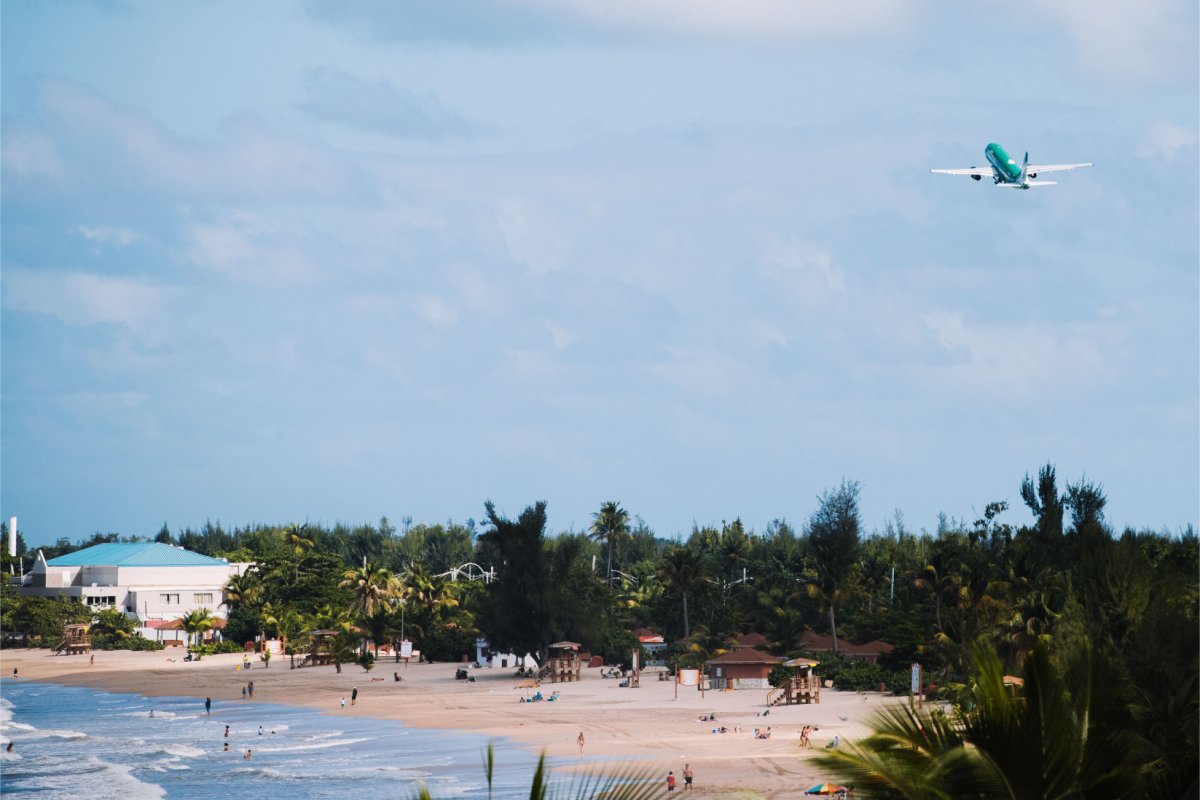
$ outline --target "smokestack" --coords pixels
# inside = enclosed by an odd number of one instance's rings
[[[17,516],[12,516],[9,521],[8,532],[8,554],[14,558],[17,554]]]

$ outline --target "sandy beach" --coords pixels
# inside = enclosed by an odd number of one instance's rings
[[[687,762],[695,773],[695,792],[709,796],[781,798],[801,796],[803,789],[828,778],[811,762],[811,755],[838,736],[845,742],[866,735],[865,723],[874,710],[903,699],[824,690],[819,705],[774,706],[767,717],[758,716],[766,709],[766,690],[707,691],[678,687],[645,672],[639,688],[620,688],[618,679],[602,677],[599,669],[584,669],[581,682],[541,685],[542,694],[561,693],[555,702],[520,703],[533,690],[521,689],[512,669],[470,668],[474,682],[454,679],[459,664],[398,664],[382,659],[370,673],[355,665],[343,665],[341,675],[332,667],[289,668],[288,658],[273,658],[268,669],[256,660],[249,672],[241,670],[242,657],[234,654],[207,657],[201,662],[184,663],[182,651],[143,652],[97,651],[93,667],[86,656],[55,656],[44,650],[4,650],[2,680],[11,681],[14,667],[22,680],[40,680],[150,696],[212,697],[214,704],[260,702],[301,705],[341,714],[397,720],[416,727],[465,730],[507,738],[552,757],[579,758],[578,734],[585,734],[583,759],[597,758],[596,770],[610,770],[618,763],[633,763],[653,775],[673,770],[678,776]],[[810,751],[799,748],[801,726],[817,725]],[[255,684],[254,700],[243,700],[240,690],[251,679]],[[770,726],[771,739],[755,739],[752,730]],[[701,722],[698,717],[715,713],[717,722]],[[351,706],[350,697],[356,686],[359,699]],[[729,733],[711,732],[722,725]]]

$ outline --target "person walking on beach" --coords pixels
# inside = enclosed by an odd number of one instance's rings
[[[577,738],[577,742],[579,749],[579,753],[583,754],[585,739],[584,734],[581,730]]]
[[[95,663],[95,656],[96,655],[92,654],[89,657],[89,667],[93,667]]]
[[[342,697],[340,701],[340,705],[343,710],[346,706],[346,698]]]
[[[684,791],[691,791],[693,787],[693,779],[694,775],[692,770],[690,768],[690,764],[685,763],[685,766],[683,771],[684,783]]]
[[[17,667],[14,667],[13,672],[13,678],[17,680],[19,676]]]
[[[246,686],[242,686],[241,693],[244,701],[247,697],[248,691]]]
[[[351,706],[356,705],[357,698],[358,694],[358,690],[356,686],[352,688],[351,699]]]
[[[672,796],[676,787],[676,778],[674,775],[673,771],[669,771],[666,781],[667,785],[668,796]]]
[[[212,704],[211,697],[206,697],[205,704],[206,715],[211,716],[211,708]]]
[[[254,680],[250,680],[247,687],[248,689],[248,694],[251,700],[253,699],[254,693]]]

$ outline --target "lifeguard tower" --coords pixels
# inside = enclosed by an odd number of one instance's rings
[[[335,659],[334,646],[338,631],[326,629],[312,631],[310,651],[302,662],[300,666],[321,666],[333,664]]]
[[[580,643],[563,641],[549,645],[548,649],[549,653],[547,661],[539,672],[539,679],[549,681],[553,683],[577,681],[581,680],[581,662],[579,658]]]
[[[820,680],[814,671],[819,662],[811,659],[797,658],[783,663],[791,669],[792,673],[785,683],[771,690],[768,696],[768,706],[816,703],[820,703]]]
[[[91,650],[90,625],[78,623],[65,625],[65,639],[56,652],[63,654],[70,655],[82,654]]]

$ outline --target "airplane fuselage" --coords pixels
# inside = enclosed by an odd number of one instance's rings
[[[998,143],[989,143],[985,149],[985,155],[994,172],[994,182],[1019,184],[1022,182],[1022,167]]]

